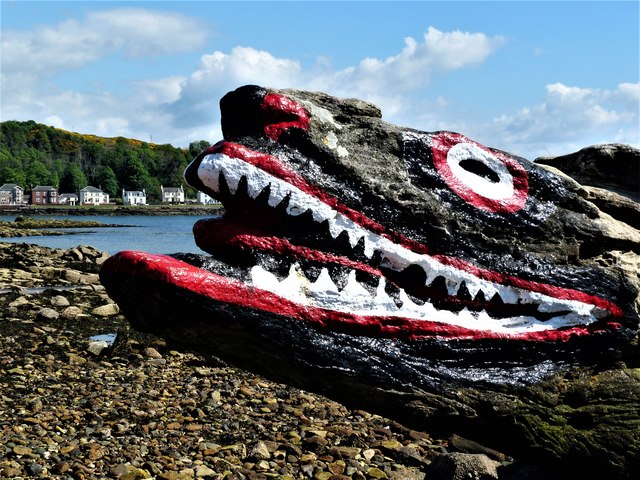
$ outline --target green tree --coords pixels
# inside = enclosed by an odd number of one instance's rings
[[[36,186],[43,185],[51,185],[51,176],[49,171],[46,166],[42,161],[38,160],[31,160],[27,168],[26,173],[26,180],[27,188],[30,189]]]
[[[108,166],[102,168],[97,177],[99,180],[98,184],[101,186],[102,190],[108,193],[113,197],[115,197],[120,193],[118,181],[116,176],[112,168]]]
[[[201,140],[196,142],[190,142],[188,150],[191,157],[191,159],[195,157],[210,146],[209,142],[205,140]]]
[[[83,188],[87,186],[87,178],[79,166],[74,163],[69,163],[66,168],[63,176],[60,182],[60,191],[64,193],[74,193],[78,192]]]
[[[147,170],[140,160],[136,152],[130,150],[127,155],[124,165],[124,177],[123,181],[124,187],[128,190],[135,190],[150,189],[152,186],[152,180]]]

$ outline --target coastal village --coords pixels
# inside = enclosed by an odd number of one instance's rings
[[[100,188],[89,185],[76,192],[59,192],[56,187],[48,185],[39,185],[31,189],[30,194],[19,185],[12,183],[5,183],[0,188],[0,207],[17,207],[31,205],[97,206],[102,205],[148,205],[147,193],[145,189],[137,190],[128,190],[122,189],[121,194],[118,198],[114,198]],[[165,187],[160,185],[160,202],[164,204],[189,204],[212,205],[219,203],[205,193],[198,191],[195,198],[186,198],[184,187]]]

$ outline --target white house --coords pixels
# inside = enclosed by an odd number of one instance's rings
[[[16,184],[3,184],[0,188],[0,205],[9,205],[13,206],[18,205],[22,205],[24,202],[24,189]]]
[[[163,187],[161,184],[161,201],[164,203],[185,203],[185,197],[184,190],[182,186],[178,187]]]
[[[141,191],[127,191],[123,189],[122,192],[122,200],[124,205],[146,205],[147,201],[146,190],[144,189]]]
[[[62,204],[74,206],[77,204],[78,200],[78,195],[70,193],[64,193],[59,195],[58,199],[60,204]]]
[[[80,190],[79,195],[79,203],[82,205],[92,205],[109,204],[109,194],[104,192],[97,188],[92,186],[88,186]]]
[[[196,196],[196,203],[208,205],[209,204],[218,204],[219,202],[203,192],[199,191],[197,191]]]

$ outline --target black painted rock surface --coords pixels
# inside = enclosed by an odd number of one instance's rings
[[[355,407],[366,408],[420,428],[459,433],[519,458],[549,461],[586,477],[613,474],[622,478],[640,467],[640,363],[638,344],[638,262],[640,231],[606,214],[585,198],[581,185],[516,156],[487,147],[453,132],[421,132],[384,123],[376,106],[357,100],[340,100],[324,94],[244,86],[221,99],[223,140],[199,155],[184,173],[188,183],[225,203],[225,218],[198,222],[193,229],[198,245],[212,256],[178,254],[167,256],[124,251],[105,262],[100,279],[134,325],[283,382],[316,391]]]

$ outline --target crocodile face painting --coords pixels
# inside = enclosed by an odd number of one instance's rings
[[[198,221],[193,229],[197,245],[212,256],[181,254],[169,256],[124,251],[108,260],[101,273],[102,282],[135,327],[168,337],[282,381],[352,400],[373,390],[428,389],[452,383],[530,384],[568,365],[616,360],[616,346],[627,342],[637,329],[636,292],[617,269],[601,261],[604,245],[630,249],[622,240],[610,238],[597,209],[581,197],[575,183],[511,154],[485,146],[459,133],[418,131],[385,123],[376,106],[357,100],[340,100],[324,94],[246,86],[229,93],[221,101],[223,140],[201,153],[184,172],[187,183],[221,201],[226,209],[223,218]]]

